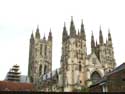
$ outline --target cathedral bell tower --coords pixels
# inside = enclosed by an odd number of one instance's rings
[[[73,19],[73,17],[71,18],[70,29],[70,33],[68,36],[67,30],[65,25],[64,23],[62,38],[62,48],[61,65],[63,73],[63,81],[64,91],[74,91],[72,90],[77,89],[79,88],[85,84],[84,81],[84,73],[83,75],[84,70],[84,66],[86,62],[86,53],[87,55],[86,50],[86,40],[84,28],[83,22],[82,20],[80,32],[77,35],[76,32],[75,27]]]
[[[51,71],[52,71],[52,36],[51,29],[48,36],[48,39],[46,39],[45,34],[42,40],[40,37],[39,27],[37,25],[36,33],[35,31],[35,36],[34,38],[33,33],[31,34],[30,43],[29,58],[28,74],[29,78],[30,78],[30,82],[31,82],[36,85],[39,83],[39,80],[41,76]]]

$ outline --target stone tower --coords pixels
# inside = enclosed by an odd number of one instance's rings
[[[116,64],[115,61],[113,48],[112,44],[112,40],[111,35],[109,30],[108,35],[108,41],[106,38],[106,43],[103,42],[103,36],[101,28],[100,27],[99,40],[99,44],[96,43],[95,50],[94,48],[97,57],[98,57],[99,60],[103,65],[105,72],[109,72],[113,70],[114,69]]]
[[[38,80],[40,76],[49,72],[52,71],[52,36],[51,29],[48,36],[48,39],[46,39],[45,34],[42,40],[40,37],[39,27],[37,26],[36,32],[35,34],[35,38],[32,32],[32,35],[31,33],[29,52],[29,62],[28,71],[28,75],[30,79],[30,83],[31,82],[35,84],[39,83],[39,80]]]
[[[87,54],[86,43],[86,35],[85,33],[83,21],[82,20],[80,32],[79,29],[77,34],[74,23],[72,17],[70,25],[70,33],[69,35],[65,25],[64,23],[62,38],[62,48],[61,65],[63,82],[63,91],[73,91],[76,89],[80,89],[83,87],[88,87],[92,84],[96,83],[99,80],[108,72],[112,71],[115,67],[116,63],[115,62],[111,36],[110,32],[109,30],[108,36],[108,40],[104,43],[102,31],[100,26],[99,35],[99,45],[96,40],[96,44],[95,42],[93,33],[92,31],[91,40],[91,52],[88,56]]]
[[[70,24],[69,35],[65,23],[64,24],[62,35],[62,49],[61,62],[61,67],[55,71],[52,72],[52,36],[51,29],[48,36],[48,39],[46,39],[45,35],[42,39],[40,38],[39,27],[36,28],[35,37],[32,32],[30,40],[29,59],[28,75],[31,83],[35,84],[35,85],[38,90],[49,91],[66,91],[64,92],[79,90],[83,88],[89,87],[91,85],[98,82],[106,73],[112,71],[115,67],[116,64],[115,61],[113,48],[112,39],[109,29],[108,35],[108,39],[106,39],[106,43],[103,39],[103,35],[101,27],[100,26],[99,35],[99,43],[95,42],[94,35],[92,31],[91,40],[91,53],[87,55],[86,40],[86,36],[83,22],[82,20],[80,30],[76,31],[75,25],[72,16]]]
[[[64,91],[72,91],[79,88],[84,85],[84,66],[86,62],[86,54],[87,56],[86,49],[86,38],[83,22],[82,20],[81,26],[80,33],[79,30],[77,35],[76,32],[75,26],[73,20],[73,18],[71,18],[70,29],[70,33],[69,36],[65,25],[64,23],[64,25],[62,37],[62,49],[61,64],[63,79],[63,86]]]

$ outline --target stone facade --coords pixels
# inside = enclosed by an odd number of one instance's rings
[[[29,59],[28,73],[29,79],[30,77],[30,82],[34,83],[35,84],[39,83],[39,77],[42,75],[47,73],[48,72],[52,71],[52,36],[51,31],[49,32],[48,41],[44,35],[43,39],[40,39],[39,27],[37,27],[35,37],[34,37],[33,33],[31,34],[30,43]]]
[[[78,29],[78,34],[76,31],[74,22],[72,17],[70,25],[70,33],[69,35],[66,27],[64,23],[62,38],[62,52],[60,64],[61,66],[59,69],[52,71],[52,36],[50,31],[48,39],[46,41],[44,37],[41,41],[40,38],[39,29],[37,28],[36,32],[36,36],[34,39],[33,34],[31,35],[30,44],[29,64],[29,73],[30,81],[36,84],[36,88],[41,91],[73,91],[77,89],[81,89],[83,87],[88,87],[103,77],[107,72],[112,71],[115,67],[116,63],[115,62],[113,49],[112,44],[112,40],[110,32],[108,34],[108,41],[107,39],[105,44],[103,41],[103,36],[101,28],[100,27],[99,38],[99,43],[95,43],[94,36],[92,33],[91,40],[91,54],[87,55],[86,40],[86,36],[83,22],[82,20],[80,31]],[[47,46],[47,55],[45,55],[45,46]],[[42,55],[40,54],[41,52],[41,43],[43,46]],[[46,67],[47,65],[47,71],[46,69],[45,65]]]

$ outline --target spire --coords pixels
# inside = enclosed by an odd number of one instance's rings
[[[51,29],[50,27],[49,37],[48,35],[48,40],[52,40],[52,34]]]
[[[95,43],[93,33],[92,31],[91,42],[91,51],[94,52],[95,50]]]
[[[110,28],[108,31],[108,41],[112,41],[111,35],[110,32]]]
[[[39,27],[39,25],[37,25],[36,33],[35,37],[38,39],[40,39]]]
[[[33,43],[34,41],[34,37],[33,32],[32,32],[30,40],[30,43]]]
[[[112,40],[110,32],[110,30],[108,30],[108,45],[112,47]]]
[[[46,40],[45,33],[44,34],[43,40]]]
[[[75,27],[73,20],[73,17],[71,17],[70,30],[70,35],[71,37],[75,37],[76,36],[76,32]]]
[[[65,24],[65,23],[64,21],[63,33],[62,40],[65,41],[66,40],[68,36]]]
[[[81,38],[84,40],[86,40],[86,37],[84,27],[83,21],[82,19],[81,26]]]
[[[101,25],[100,28],[99,39],[100,44],[103,45],[103,36],[101,28]]]
[[[32,39],[34,39],[34,36],[32,31],[31,38]]]

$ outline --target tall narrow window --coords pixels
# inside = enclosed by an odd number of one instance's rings
[[[79,64],[79,71],[81,71],[81,64]]]
[[[40,46],[40,55],[42,55],[42,43]]]
[[[81,71],[82,65],[81,67],[81,62],[79,60],[79,71]]]
[[[42,65],[40,65],[39,70],[39,77],[42,73]]]
[[[47,54],[47,45],[45,45],[45,57]]]
[[[44,71],[44,75],[47,71],[47,68],[45,64]]]

